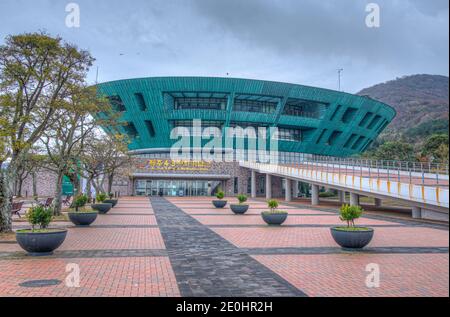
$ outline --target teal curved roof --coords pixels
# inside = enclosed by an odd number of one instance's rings
[[[197,119],[208,121],[221,122],[225,127],[234,124],[250,124],[302,130],[302,141],[279,141],[279,151],[296,152],[335,156],[350,156],[364,151],[395,117],[396,111],[388,105],[370,98],[331,90],[288,83],[248,79],[209,77],[149,77],[114,81],[98,84],[99,93],[120,102],[122,115],[120,120],[128,123],[133,129],[124,129],[122,133],[129,133],[132,139],[130,150],[168,149],[175,141],[170,139],[170,132],[173,127],[173,122]],[[177,109],[174,105],[175,100],[189,97],[225,99],[227,104],[221,109]],[[245,111],[246,108],[237,109],[236,104],[249,102],[254,103],[268,103],[273,106],[273,111],[268,112],[256,111]],[[302,115],[302,106],[309,111]],[[287,109],[297,109],[295,113]]]

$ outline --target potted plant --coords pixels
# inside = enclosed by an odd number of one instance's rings
[[[279,207],[278,201],[272,199],[267,202],[270,211],[265,211],[261,213],[263,220],[269,225],[280,225],[284,223],[287,218],[288,214],[286,211],[282,211],[278,210],[278,205]]]
[[[243,194],[239,194],[237,197],[239,204],[231,204],[230,207],[232,211],[236,214],[242,214],[246,213],[249,207],[249,205],[248,204],[244,204],[247,200],[247,196]]]
[[[345,204],[340,209],[340,219],[347,222],[347,226],[335,227],[331,228],[331,234],[334,239],[341,247],[346,248],[357,249],[364,248],[368,244],[369,244],[373,237],[374,231],[372,228],[363,227],[359,227],[355,226],[354,220],[362,216],[363,211],[362,207],[358,206],[352,206]]]
[[[218,200],[214,200],[212,201],[213,205],[217,208],[224,208],[226,206],[227,202],[228,201],[222,199],[226,196],[225,195],[224,192],[221,190],[219,190],[216,195],[216,196]]]
[[[86,204],[89,198],[85,195],[78,195],[74,200],[72,206],[73,210],[69,211],[68,214],[70,221],[77,226],[88,226],[96,220],[98,213],[96,210],[83,208]]]
[[[51,255],[55,249],[59,247],[65,240],[67,233],[67,229],[51,229],[47,227],[53,219],[53,213],[52,209],[41,206],[34,206],[29,209],[26,215],[26,218],[33,228],[25,230],[18,230],[16,233],[16,239],[19,245],[32,256]],[[37,225],[39,228],[35,229]]]
[[[114,198],[114,194],[113,193],[109,193],[109,199],[106,199],[102,202],[105,203],[111,203],[113,208],[117,205],[118,201],[118,199],[112,199]]]
[[[112,203],[105,203],[106,197],[107,197],[105,193],[100,193],[96,195],[95,200],[97,203],[92,204],[91,207],[95,210],[96,210],[101,214],[106,214],[112,207]]]

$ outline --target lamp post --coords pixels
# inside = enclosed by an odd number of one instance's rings
[[[336,71],[338,71],[338,91],[341,91],[341,75],[344,69],[342,68],[340,68]]]

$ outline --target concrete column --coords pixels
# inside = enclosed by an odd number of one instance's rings
[[[345,202],[345,191],[343,191],[339,190],[338,193],[339,203],[344,204]]]
[[[271,199],[272,197],[272,185],[271,187],[272,179],[272,175],[268,174],[266,174],[266,199]]]
[[[359,206],[360,202],[359,204],[359,195],[355,193],[350,193],[350,205],[355,206]]]
[[[311,197],[311,205],[318,205],[319,203],[319,186],[317,185],[312,184]]]
[[[256,171],[252,170],[251,173],[251,196],[252,198],[256,198],[257,194],[256,185]]]
[[[288,202],[292,201],[292,185],[292,181],[289,179],[285,179],[285,200]]]
[[[422,211],[420,207],[412,207],[412,218],[417,219],[421,219],[422,217]]]
[[[375,203],[375,207],[381,207],[382,205],[382,200],[377,198],[375,198],[374,203]]]
[[[299,181],[293,181],[293,198],[298,198],[299,196]]]

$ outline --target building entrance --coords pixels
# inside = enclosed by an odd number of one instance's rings
[[[219,186],[221,181],[195,180],[175,180],[139,179],[135,181],[135,195],[140,196],[156,196],[160,195],[167,196],[210,196]]]

